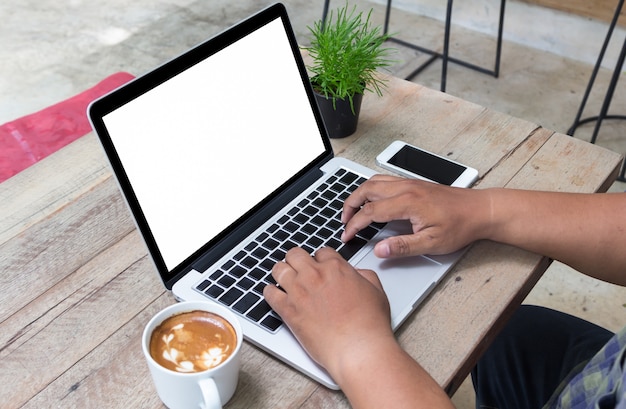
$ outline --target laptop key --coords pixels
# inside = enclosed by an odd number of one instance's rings
[[[343,245],[338,251],[341,256],[346,260],[348,260],[358,252],[368,241],[358,237],[356,237]]]
[[[219,281],[218,279],[218,284],[219,284],[224,287],[227,288],[233,285],[236,281],[236,279],[228,275],[224,275]]]
[[[320,211],[321,216],[322,215],[328,219],[332,219],[337,215],[336,210],[333,209],[329,207],[326,207]]]
[[[248,276],[257,281],[261,280],[265,275],[266,274],[265,271],[262,270],[258,268],[256,268],[254,269],[248,273]]]
[[[262,263],[260,265],[261,268],[267,271],[271,271],[275,263],[273,260],[268,258],[269,259],[264,259]]]
[[[269,251],[260,247],[258,248],[256,248],[252,253],[253,255],[259,259],[263,259],[265,257],[269,254]]]
[[[261,320],[261,325],[273,331],[277,330],[282,324],[282,320],[272,315],[268,315],[262,322]]]
[[[246,269],[240,266],[235,266],[230,272],[230,274],[237,278],[241,278],[247,271]]]
[[[264,247],[269,250],[272,250],[278,247],[279,244],[278,241],[277,241],[272,238],[268,238],[262,245]]]
[[[214,281],[218,280],[224,273],[222,270],[218,270],[214,272],[209,278]]]
[[[362,237],[368,240],[373,238],[378,232],[379,230],[371,226],[368,226],[358,232],[358,236]]]
[[[327,242],[325,246],[330,247],[336,250],[344,243],[334,238],[333,238]]]
[[[204,280],[203,282],[196,287],[199,291],[203,291],[209,286],[211,282],[208,280]]]
[[[332,199],[336,198],[336,193],[331,191],[324,191],[321,196],[325,199],[328,200],[334,200]]]
[[[328,203],[328,201],[322,198],[317,198],[317,199],[313,201],[313,205],[317,206],[318,208],[322,208],[326,206]]]
[[[236,311],[243,314],[256,304],[260,297],[252,293],[248,293],[238,301],[232,308]]]
[[[309,216],[311,216],[315,215],[318,211],[318,210],[316,207],[312,206],[307,206],[304,210],[303,208],[303,213]]]
[[[343,184],[349,185],[353,183],[354,181],[358,179],[358,177],[356,174],[349,172],[347,173],[341,177],[340,182],[345,183]]]
[[[263,291],[267,283],[263,282],[259,282],[253,289],[253,291],[261,295],[263,294]]]
[[[290,240],[288,240],[281,245],[281,249],[285,251],[285,252],[295,247],[297,247],[297,244]]]
[[[271,308],[268,303],[264,300],[262,300],[253,308],[246,314],[246,316],[257,322],[262,319],[265,315],[271,311]]]
[[[326,239],[330,238],[333,234],[334,233],[330,230],[326,228],[321,228],[317,233],[321,238]]]
[[[257,263],[258,262],[255,258],[248,256],[243,260],[242,260],[241,264],[249,269],[254,267]]]
[[[334,199],[329,205],[330,208],[337,210],[342,210],[343,206],[343,202],[337,199]]]
[[[281,249],[277,249],[269,256],[273,259],[277,261],[281,261],[285,258],[286,252]]]
[[[256,282],[250,279],[251,278],[244,277],[235,285],[240,288],[244,290],[249,290],[255,283]]]
[[[274,236],[277,240],[282,242],[283,241],[288,237],[289,237],[289,233],[287,231],[283,230],[279,230]]]
[[[339,183],[335,183],[329,188],[333,191],[337,193],[339,193],[343,191],[345,186],[343,184]]]
[[[284,229],[290,233],[296,232],[299,227],[299,225],[295,223],[290,221],[284,227]],[[307,219],[308,221],[308,218]]]
[[[338,231],[342,229],[343,228],[343,224],[337,220],[333,220],[335,219],[328,221],[329,222],[325,225],[331,230],[334,231]]]
[[[313,236],[309,238],[306,243],[310,246],[314,248],[316,248],[320,246],[323,242],[323,240],[315,236]]]
[[[325,224],[327,220],[327,219],[321,216],[318,215],[311,219],[311,223],[315,225],[316,226],[321,226]]]
[[[317,229],[315,226],[309,223],[306,224],[306,225],[301,228],[302,232],[309,235],[314,233]]]
[[[226,290],[216,285],[212,285],[214,286],[209,287],[205,292],[208,296],[214,299],[216,299]]]
[[[236,288],[232,288],[229,290],[221,296],[218,300],[219,301],[226,305],[230,306],[231,305],[241,297],[244,293],[240,290]]]
[[[302,244],[307,238],[307,236],[301,232],[298,232],[293,235],[291,239],[298,244]]]
[[[223,264],[221,268],[224,270],[228,270],[236,263],[232,260],[228,260],[227,262]]]
[[[328,184],[326,183],[322,183],[316,190],[316,192],[319,192],[324,191],[328,189]],[[312,199],[318,195],[316,194],[315,196],[309,198],[311,198]]]

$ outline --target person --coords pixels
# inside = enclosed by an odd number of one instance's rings
[[[409,220],[413,234],[388,238],[376,243],[375,254],[382,258],[448,253],[478,240],[490,240],[516,246],[560,261],[585,274],[615,284],[626,285],[626,193],[587,194],[547,192],[492,188],[484,189],[463,189],[377,174],[362,185],[345,200],[342,217],[345,227],[341,240],[348,241],[361,229],[373,222]],[[374,271],[356,270],[331,249],[322,248],[312,257],[302,249],[294,248],[272,270],[277,286],[267,286],[264,291],[267,301],[283,319],[312,358],[330,373],[355,408],[448,408],[453,406],[446,394],[421,366],[403,351],[395,339],[390,326],[388,301]],[[478,408],[538,408],[546,404],[550,407],[626,407],[626,378],[624,370],[626,330],[615,335],[586,321],[544,307],[520,307],[472,372]]]

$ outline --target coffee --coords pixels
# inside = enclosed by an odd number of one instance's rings
[[[229,322],[220,316],[206,311],[196,310],[178,314],[167,318],[158,326],[154,330],[151,335],[149,348],[152,358],[160,365],[166,368],[177,372],[186,373],[201,372],[215,367],[226,361],[235,350],[237,345],[237,335],[235,330]]]

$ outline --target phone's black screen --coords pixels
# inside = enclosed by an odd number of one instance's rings
[[[404,145],[389,161],[391,164],[441,184],[450,185],[467,169],[463,166],[407,145]]]

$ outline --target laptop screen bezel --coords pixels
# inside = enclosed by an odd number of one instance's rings
[[[211,258],[217,258],[228,249],[228,242],[236,242],[238,237],[249,233],[250,228],[239,228],[256,213],[269,206],[297,180],[307,173],[313,172],[333,157],[332,147],[315,99],[304,62],[284,5],[277,3],[267,8],[196,46],[186,52],[91,103],[88,109],[88,116],[93,128],[99,139],[116,177],[119,187],[134,218],[137,227],[147,247],[158,272],[166,288],[171,289],[175,282],[190,270],[198,258],[206,256],[207,252],[215,253]],[[230,45],[276,19],[281,20],[305,89],[324,145],[325,150],[308,165],[212,239],[199,248],[183,261],[171,269],[168,269],[118,154],[103,119],[108,114]],[[267,91],[271,91],[270,84]]]

